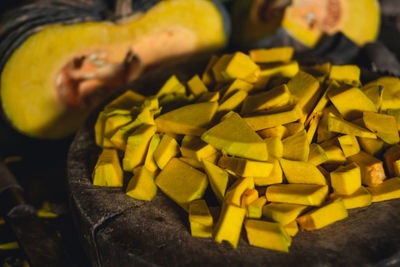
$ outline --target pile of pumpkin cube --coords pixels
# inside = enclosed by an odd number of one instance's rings
[[[251,50],[248,55],[240,52],[212,57],[204,72],[183,83],[174,76],[168,79],[155,96],[145,97],[132,91],[126,92],[107,105],[99,115],[95,127],[96,144],[103,148],[93,173],[93,184],[99,186],[123,186],[123,171],[134,173],[126,188],[126,194],[136,199],[150,201],[155,197],[158,188],[181,207],[187,211],[192,235],[198,237],[212,237],[218,242],[226,241],[236,248],[243,225],[250,245],[288,252],[292,237],[298,232],[298,226],[305,230],[319,229],[347,217],[349,209],[367,206],[372,203],[400,197],[400,153],[399,139],[400,119],[400,80],[393,77],[382,77],[363,86],[360,82],[360,69],[353,65],[336,66],[329,63],[303,67],[292,59],[293,51],[291,47]],[[209,184],[221,207],[219,214],[214,219],[203,196]]]

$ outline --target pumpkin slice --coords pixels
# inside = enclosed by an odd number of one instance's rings
[[[227,38],[224,26],[226,22],[217,7],[212,1],[198,0],[167,0],[158,2],[147,11],[122,20],[117,24],[106,22],[89,22],[71,25],[55,25],[44,27],[26,39],[7,61],[1,73],[1,99],[4,112],[11,124],[19,131],[30,136],[42,138],[58,138],[67,136],[74,132],[85,120],[94,107],[137,77],[146,67],[169,58],[195,52],[211,52],[225,45]],[[25,66],[30,66],[28,72]]]
[[[324,176],[315,165],[307,162],[289,160],[285,159],[280,159],[280,163],[285,176],[289,183],[313,184],[326,185],[327,182]]]

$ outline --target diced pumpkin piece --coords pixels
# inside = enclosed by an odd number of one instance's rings
[[[195,97],[199,96],[204,93],[208,92],[208,89],[198,75],[197,74],[193,76],[187,83],[189,90]]]
[[[156,127],[153,125],[144,124],[138,128],[133,134],[128,137],[127,143],[123,160],[123,171],[133,171],[134,168],[144,163],[147,151],[150,141],[152,137],[156,131]]]
[[[104,130],[105,121],[107,117],[105,111],[101,111],[99,114],[95,123],[94,130],[95,137],[95,141],[96,145],[101,147],[103,146]]]
[[[358,88],[354,87],[349,88],[343,87],[335,88],[328,91],[328,97],[335,107],[346,120],[350,120],[358,118],[362,116],[362,111],[369,111],[376,112],[377,110],[374,103]]]
[[[310,144],[313,142],[315,135],[319,126],[320,121],[321,119],[321,115],[319,114],[314,114],[316,115],[312,116],[309,122],[307,132],[307,139]]]
[[[394,177],[396,178],[392,178],[385,181],[379,185],[367,188],[370,193],[372,198],[372,202],[378,202],[387,200],[400,198],[400,178],[398,177]]]
[[[281,224],[281,225],[285,225],[295,220],[307,207],[308,206],[295,204],[279,203],[269,203],[263,207],[262,214],[263,218],[277,222]]]
[[[300,108],[296,105],[291,105],[285,109],[273,110],[259,114],[245,117],[244,119],[249,125],[252,129],[256,131],[268,128],[271,128],[280,125],[296,121],[300,119],[302,115]]]
[[[308,73],[312,75],[321,83],[323,83],[328,76],[330,72],[331,67],[331,63],[330,62],[326,62],[326,63],[312,65],[310,66],[301,66],[301,70]]]
[[[288,88],[292,95],[295,101],[299,107],[302,113],[303,123],[308,115],[314,107],[318,100],[321,92],[320,84],[313,76],[303,71],[299,71],[287,84]]]
[[[213,67],[217,61],[218,61],[219,57],[215,55],[212,55],[202,75],[202,80],[206,86],[208,86],[212,85],[215,81],[213,74]]]
[[[325,163],[338,164],[343,164],[347,160],[343,152],[340,148],[339,146],[334,145],[330,145],[324,146],[322,143],[321,145],[323,148],[328,159]]]
[[[159,144],[161,140],[161,138],[159,134],[154,134],[150,141],[146,156],[145,160],[144,165],[149,171],[154,172],[158,170],[158,167],[154,159],[154,153]]]
[[[368,138],[375,139],[377,138],[375,134],[366,129],[359,126],[353,123],[344,120],[335,116],[329,115],[328,120],[328,130],[332,132],[335,132],[345,134],[351,134],[355,136],[364,137]]]
[[[287,132],[285,137],[291,136],[303,131],[304,129],[305,131],[304,123],[298,122],[293,122],[283,125],[287,128]]]
[[[309,156],[309,144],[307,136],[305,130],[303,130],[299,132],[282,140],[283,148],[283,152],[282,157],[286,159],[301,161],[307,161]]]
[[[182,139],[182,144],[180,148],[181,153],[183,157],[191,158],[201,162],[201,160],[210,156],[216,153],[217,153],[217,151],[214,147],[209,144],[208,144],[203,141],[198,137],[194,136],[187,135]]]
[[[363,114],[363,121],[366,127],[377,135],[381,139],[385,142],[389,144],[395,144],[399,142],[399,134],[395,117],[389,115],[378,113],[365,111]]]
[[[248,219],[244,223],[249,244],[254,246],[285,252],[289,252],[289,248],[291,244],[291,238],[279,223],[276,223],[258,220]]]
[[[193,200],[189,205],[189,220],[191,232],[191,235],[197,237],[212,237],[213,218],[210,213],[209,209],[204,199]]]
[[[289,160],[285,159],[280,159],[281,166],[286,178],[289,183],[304,184],[309,184],[326,185],[327,182],[324,176],[315,165],[307,162]]]
[[[337,195],[351,195],[357,191],[361,186],[361,171],[358,165],[353,162],[345,166],[341,166],[334,171],[330,173],[331,180],[331,184],[334,191]]]
[[[360,83],[360,69],[358,66],[354,65],[332,65],[330,71],[329,75],[329,79],[338,81],[343,82],[351,83],[355,82],[356,84]]]
[[[396,121],[396,123],[398,131],[400,131],[400,109],[389,109],[385,112],[387,112],[387,114],[392,116],[395,117]]]
[[[218,160],[218,165],[222,168],[227,169],[231,171],[237,175],[243,177],[263,177],[268,176],[271,172],[273,167],[273,163],[261,161],[257,161],[240,158],[224,156],[224,155]]]
[[[345,157],[348,157],[356,154],[360,152],[360,147],[356,137],[353,135],[344,135],[337,138],[342,150]]]
[[[249,55],[252,60],[257,63],[271,63],[282,62],[286,62],[290,61],[293,55],[294,51],[293,47],[292,47],[286,46],[288,47],[280,47],[265,49],[254,49],[249,51]]]
[[[291,99],[291,95],[289,90],[286,84],[283,84],[279,86],[269,90],[265,92],[255,94],[249,96],[244,100],[241,111],[242,114],[248,114],[256,111],[267,110],[272,108],[281,107],[287,105]]]
[[[350,209],[368,206],[372,203],[371,195],[367,189],[365,187],[361,186],[357,191],[350,195],[337,195],[334,193],[331,194],[330,198],[333,198],[338,197],[342,198],[344,205],[346,209]]]
[[[400,91],[400,79],[396,77],[388,76],[383,76],[385,77],[380,77],[380,78],[365,85],[364,88],[368,88],[372,86],[382,86],[383,88],[383,93],[382,97],[383,99],[381,107],[381,111],[385,111],[389,109],[400,109],[399,93]]]
[[[229,174],[224,170],[212,163],[207,160],[203,159],[202,162],[204,166],[204,169],[208,177],[210,184],[212,190],[220,203],[222,203],[224,199],[226,189],[228,184],[229,178]]]
[[[258,191],[255,189],[247,189],[243,194],[241,198],[241,207],[246,209],[247,210],[248,205],[254,201],[258,199]]]
[[[123,174],[117,152],[115,149],[104,148],[101,153],[94,168],[94,171],[92,175],[93,185],[99,186],[120,187],[123,185]]]
[[[330,139],[338,135],[336,132],[332,132],[328,130],[328,121],[331,116],[331,113],[336,115],[340,115],[339,114],[332,104],[331,106],[326,107],[322,112],[322,116],[319,123],[317,131],[317,143],[320,143]]]
[[[213,72],[215,77],[217,81],[221,82],[225,82],[233,80],[238,78],[251,83],[256,82],[259,74],[260,70],[259,66],[252,61],[249,56],[241,52],[237,52],[232,55],[227,56],[227,55],[222,56],[213,67]]]
[[[109,138],[113,145],[117,148],[121,150],[125,150],[126,148],[127,140],[130,135],[142,125],[144,124],[153,125],[154,123],[154,115],[152,111],[148,108],[143,108],[139,113],[135,119],[131,122],[117,129],[117,131]]]
[[[220,98],[220,92],[218,91],[214,91],[216,92],[207,92],[202,94],[197,100],[198,103],[207,102],[217,102]]]
[[[169,197],[173,200],[188,212],[189,204],[193,200],[202,198],[206,189],[208,184],[206,175],[200,171],[196,169],[176,158],[172,158],[168,163],[157,176],[155,181],[157,186]]]
[[[228,204],[223,204],[222,209],[214,230],[213,235],[216,242],[221,243],[222,241],[226,241],[234,248],[236,248],[238,243],[246,212],[246,210],[237,206]]]
[[[251,159],[263,161],[268,159],[267,147],[265,143],[258,134],[254,132],[244,120],[236,113],[232,113],[219,123],[204,133],[201,137],[202,140],[220,150],[224,150],[230,155]]]
[[[206,131],[207,127],[213,118],[216,111],[218,107],[218,103],[214,102],[206,102],[202,103],[199,103],[187,105],[176,109],[162,115],[156,118],[155,121],[158,131],[165,132],[169,132],[179,134],[183,134],[199,136]]]
[[[337,221],[344,219],[348,217],[348,213],[341,198],[338,198],[333,200],[321,207],[317,209],[307,213],[297,218],[297,221],[303,229],[307,230],[311,230],[320,229]]]
[[[177,142],[174,138],[167,134],[164,134],[162,137],[160,142],[153,154],[154,159],[157,165],[160,169],[163,169],[171,159],[179,155],[179,146]]]
[[[113,143],[111,142],[109,138],[117,131],[117,129],[127,124],[132,121],[132,117],[129,110],[125,110],[128,112],[125,114],[116,114],[111,116],[107,116],[107,117],[104,123],[104,133],[103,146],[109,147],[113,147]]]
[[[282,169],[280,165],[279,160],[275,159],[273,159],[272,162],[273,162],[273,166],[272,170],[268,176],[260,177],[254,177],[254,181],[255,185],[260,186],[262,186],[274,184],[278,184],[283,182],[283,174]]]
[[[154,198],[157,192],[157,187],[154,181],[155,173],[150,171],[144,166],[141,166],[134,169],[134,175],[130,180],[127,187],[126,192],[127,195],[133,198],[141,200],[150,201]]]
[[[186,90],[185,86],[181,83],[175,75],[172,75],[164,84],[158,92],[156,96],[159,98],[165,95],[177,93],[180,94],[186,94]]]
[[[202,163],[195,159],[191,158],[183,157],[179,157],[180,160],[184,162],[197,169],[203,169],[203,167]]]
[[[310,163],[316,166],[317,166],[326,162],[327,160],[328,162],[328,157],[323,148],[319,145],[315,143],[312,143],[310,146],[310,151],[308,161],[308,163]]]
[[[272,76],[277,77],[284,77],[291,78],[295,76],[299,71],[299,65],[297,61],[292,61],[282,64],[263,67],[260,72],[259,79],[261,79],[265,80],[264,84],[266,84]]]
[[[247,215],[249,218],[260,219],[262,216],[262,209],[265,204],[266,204],[267,200],[265,196],[261,196],[252,202],[247,206]]]
[[[240,178],[226,191],[225,196],[225,203],[234,205],[239,206],[241,206],[241,198],[244,192],[249,189],[254,189],[255,185],[254,184],[254,179],[251,177],[248,177],[244,178]]]
[[[226,113],[232,110],[235,110],[246,98],[248,94],[247,91],[243,90],[235,90],[228,96],[224,99],[224,100],[219,106],[217,110],[217,112],[224,113]]]
[[[376,155],[380,155],[386,147],[387,145],[385,142],[380,139],[374,139],[362,137],[357,137],[357,138],[362,149],[364,151],[374,156]]]
[[[267,148],[269,155],[277,159],[282,158],[284,150],[283,144],[281,139],[279,137],[275,136],[274,136],[272,137],[271,137],[264,139],[267,145]]]
[[[396,176],[395,167],[395,162],[400,159],[400,145],[397,144],[387,149],[383,155],[384,160],[386,167],[387,168],[389,177],[394,177]]]
[[[235,79],[228,87],[224,92],[223,96],[220,100],[225,101],[227,97],[231,95],[234,91],[241,90],[248,92],[249,92],[253,89],[254,85],[248,82],[244,81],[240,79]]]
[[[296,221],[294,221],[284,226],[283,227],[288,234],[292,237],[296,235],[297,234],[299,230],[298,225]]]
[[[300,184],[279,184],[269,186],[266,191],[266,197],[268,201],[275,202],[304,205],[313,206],[320,206],[324,201],[328,193],[328,185]]]
[[[126,90],[125,92],[116,98],[104,107],[104,110],[113,109],[129,109],[133,106],[139,105],[143,103],[145,100],[145,96],[131,90]]]
[[[273,127],[257,131],[257,132],[262,138],[277,137],[281,139],[286,135],[288,130],[287,129],[286,127],[282,125],[278,125],[278,126]]]
[[[376,158],[365,152],[361,151],[359,153],[349,157],[349,160],[356,163],[360,167],[362,180],[362,184],[369,186],[375,186],[381,184],[386,178],[385,172],[383,166],[383,162]]]

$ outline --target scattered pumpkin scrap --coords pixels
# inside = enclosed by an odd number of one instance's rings
[[[227,241],[232,247],[237,248],[242,227],[246,230],[248,242],[252,245],[285,252],[289,251],[292,237],[298,232],[299,226],[304,230],[315,230],[345,219],[349,209],[367,206],[374,202],[400,198],[400,156],[398,124],[396,115],[399,107],[392,107],[393,99],[384,95],[400,93],[400,80],[396,78],[382,78],[363,86],[359,80],[360,72],[357,66],[332,66],[328,63],[312,66],[301,66],[291,59],[293,52],[292,47],[252,50],[249,56],[241,52],[212,57],[204,73],[193,77],[186,84],[173,75],[156,96],[132,98],[132,92],[128,91],[111,102],[99,116],[95,126],[96,143],[103,148],[93,173],[93,184],[99,186],[123,186],[122,170],[134,173],[125,190],[127,195],[137,199],[151,201],[159,189],[187,212],[192,236],[213,238],[218,242]],[[172,110],[164,111],[161,98],[184,93],[190,102]],[[219,217],[213,218],[204,195],[209,184],[221,207]],[[383,87],[383,97],[370,92],[377,86]],[[134,102],[130,107],[118,103]],[[387,79],[392,79],[388,86]]]

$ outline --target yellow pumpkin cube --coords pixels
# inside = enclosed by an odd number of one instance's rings
[[[231,171],[237,175],[243,177],[263,177],[268,176],[271,172],[273,167],[273,163],[261,161],[257,161],[233,157],[223,156],[219,158],[218,165],[222,168],[227,169]]]
[[[189,90],[195,97],[199,96],[204,93],[208,92],[208,90],[206,86],[197,74],[191,78],[187,83]]]
[[[350,195],[337,195],[333,192],[330,196],[330,198],[334,198],[338,197],[342,198],[344,205],[346,209],[350,209],[368,206],[371,205],[372,201],[371,195],[367,189],[365,187],[361,186],[357,191]]]
[[[290,223],[283,226],[283,227],[286,231],[291,237],[295,236],[298,232],[299,230],[298,225],[296,221],[294,221]]]
[[[260,197],[249,204],[247,206],[247,215],[249,218],[260,219],[262,216],[262,209],[267,202],[267,200],[265,196],[262,196]]]
[[[293,55],[294,51],[293,47],[292,47],[286,46],[288,47],[280,47],[265,49],[254,49],[249,51],[250,58],[255,62],[258,63],[269,63],[282,62],[286,62],[290,61]]]
[[[307,161],[309,157],[309,143],[306,132],[307,131],[303,130],[282,140],[283,150],[283,152],[282,157],[286,159],[292,160],[303,161]]]
[[[255,185],[260,186],[262,186],[274,184],[278,184],[283,182],[283,174],[282,169],[280,165],[279,160],[275,159],[272,159],[271,162],[273,163],[273,167],[272,170],[268,176],[256,177],[254,177],[254,181]]]
[[[289,183],[304,184],[311,184],[326,185],[327,182],[324,176],[316,166],[312,164],[307,162],[288,160],[284,159],[280,159],[280,163],[284,174],[286,178]]]
[[[242,227],[246,212],[246,210],[240,207],[234,205],[228,204],[223,204],[221,212],[213,232],[214,239],[219,243],[223,241],[227,241],[233,248],[236,248],[238,243]]]
[[[134,169],[134,175],[130,180],[127,187],[126,192],[127,195],[133,198],[141,200],[150,201],[154,198],[157,192],[157,187],[154,181],[155,173],[148,170],[145,166],[141,166]]]
[[[160,142],[153,154],[154,160],[159,168],[163,169],[171,159],[179,155],[179,146],[177,142],[174,138],[167,134],[164,134],[162,137]]]
[[[102,186],[119,187],[123,185],[123,174],[117,152],[115,149],[104,148],[101,153],[94,168],[94,171],[92,175],[93,185]]]
[[[249,189],[255,189],[254,180],[251,176],[246,178],[240,178],[226,191],[225,196],[225,200],[224,198],[225,203],[238,206],[241,206],[241,198],[244,192]]]
[[[308,206],[303,205],[283,203],[270,203],[266,205],[265,205],[262,210],[262,214],[263,218],[277,222],[281,224],[282,225],[286,225],[291,222],[295,220],[307,207]]]
[[[186,89],[185,87],[179,80],[175,75],[172,75],[164,84],[160,89],[158,92],[156,96],[159,98],[165,95],[176,93],[182,94],[186,94]]]
[[[320,229],[337,221],[344,219],[348,217],[348,213],[341,198],[337,198],[329,202],[323,206],[307,213],[297,218],[297,221],[303,229],[307,230],[311,230]]]
[[[189,203],[195,199],[199,199],[203,196],[208,184],[207,178],[205,174],[176,158],[172,158],[168,163],[157,176],[155,181],[157,186],[169,197],[173,200],[179,205],[187,211],[189,207]]]
[[[365,127],[375,133],[381,139],[388,144],[395,144],[399,142],[399,133],[397,127],[397,123],[395,117],[390,115],[384,114],[368,111],[363,111],[363,120]]]
[[[267,147],[265,143],[258,134],[254,132],[244,120],[236,113],[230,113],[225,116],[225,119],[205,132],[201,137],[203,141],[210,144],[220,150],[224,150],[230,155],[251,159],[263,161],[268,159]]]
[[[144,163],[148,147],[151,139],[156,131],[156,127],[153,125],[144,124],[138,128],[133,134],[128,137],[124,156],[123,161],[123,171],[132,171],[136,167]]]
[[[210,213],[209,209],[204,199],[193,200],[189,205],[189,220],[191,232],[192,236],[199,237],[212,237],[213,218]]]
[[[332,187],[335,193],[339,195],[351,195],[357,191],[361,186],[361,171],[359,166],[353,162],[345,166],[341,166],[334,171],[330,173]]]
[[[250,245],[264,248],[274,250],[285,252],[289,252],[289,248],[291,244],[291,238],[279,223],[276,223],[258,220],[249,219],[244,222],[248,241]]]
[[[161,138],[159,134],[154,134],[150,141],[147,152],[146,157],[144,163],[144,165],[149,171],[154,172],[158,170],[158,167],[154,159],[154,153],[159,144],[161,140]]]
[[[387,180],[382,183],[381,184],[376,186],[372,186],[367,188],[370,193],[372,197],[372,202],[378,202],[393,199],[400,198],[400,178],[396,177]]]
[[[212,190],[220,203],[222,203],[224,199],[226,189],[228,184],[229,178],[229,174],[224,170],[212,163],[207,160],[204,159],[202,162],[210,184]]]
[[[349,157],[349,160],[356,163],[360,167],[362,180],[362,184],[369,186],[375,186],[380,184],[386,179],[386,175],[383,166],[383,162],[376,158],[365,152],[361,151],[359,153]]]
[[[264,141],[266,142],[269,155],[277,159],[282,158],[283,154],[284,148],[282,141],[279,137],[275,136],[271,136],[273,137],[265,138]]]
[[[347,82],[349,83],[354,82],[359,83],[360,81],[360,72],[361,72],[359,67],[355,65],[332,65],[330,70],[329,77],[330,80],[334,80],[342,82]]]
[[[255,189],[248,189],[242,194],[241,201],[241,207],[246,209],[247,210],[248,205],[254,201],[258,199],[258,191]]]
[[[338,137],[338,140],[345,157],[348,157],[356,154],[360,152],[360,147],[356,137],[353,135],[345,135]]]
[[[200,162],[203,160],[201,159],[207,158],[212,155],[216,153],[217,153],[217,151],[214,147],[209,144],[208,144],[203,141],[198,137],[187,135],[182,139],[182,143],[180,149],[182,156],[185,157],[194,159]]]
[[[267,201],[276,202],[304,205],[311,206],[320,206],[324,201],[328,193],[328,186],[324,185],[302,184],[278,184],[267,187],[266,194]]]

